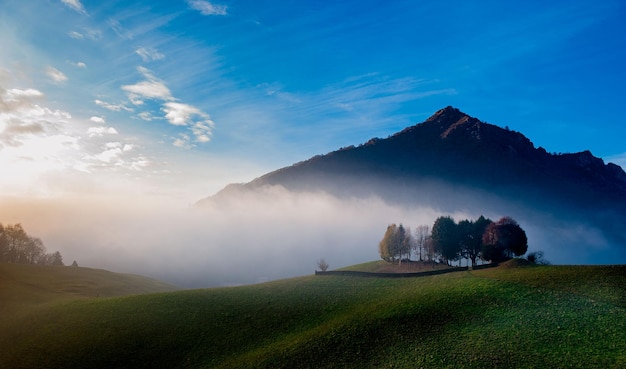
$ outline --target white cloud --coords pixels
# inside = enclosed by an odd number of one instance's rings
[[[23,97],[27,98],[34,97],[42,97],[43,93],[35,89],[30,88],[25,90],[15,89],[10,89],[6,91],[6,95],[9,100],[11,101],[15,101]]]
[[[174,102],[168,102],[164,104],[163,110],[166,114],[166,119],[173,125],[183,126],[192,125],[191,130],[195,138],[195,142],[204,143],[209,142],[214,127],[214,123],[210,118],[208,114],[204,113],[197,108],[191,105]],[[175,146],[182,147],[181,141],[175,141]],[[194,117],[201,118],[194,122]]]
[[[88,119],[93,122],[103,124],[105,123],[105,119],[101,117],[93,116]]]
[[[70,64],[76,67],[81,68],[85,68],[88,66],[83,62],[70,62]]]
[[[189,140],[189,136],[187,135],[180,135],[180,137],[175,139],[172,144],[176,147],[183,148],[188,148],[190,147]]]
[[[171,124],[177,126],[189,126],[196,142],[205,143],[210,141],[212,129],[214,128],[214,123],[206,113],[194,106],[176,101],[168,87],[149,70],[143,67],[136,68],[143,76],[146,80],[137,83],[132,85],[125,85],[120,88],[127,92],[128,97],[132,104],[136,105],[140,105],[144,104],[143,98],[163,101],[161,110],[165,113],[165,119]],[[179,139],[174,140],[174,145],[178,147],[190,147],[189,143],[189,139]],[[152,115],[148,112],[139,113],[140,118],[146,120],[152,120]]]
[[[67,112],[59,110],[53,110],[42,106],[34,101],[44,96],[40,91],[32,88],[24,89],[16,89],[14,88],[5,90],[0,86],[0,149],[4,146],[18,147],[23,145],[26,140],[31,139],[36,136],[41,136],[45,135],[47,130],[56,130],[58,125],[71,118],[71,115]]]
[[[163,110],[166,114],[166,118],[172,125],[176,125],[183,126],[188,125],[190,120],[193,115],[205,115],[200,110],[192,106],[191,105],[173,102],[168,102],[164,104]]]
[[[147,80],[131,85],[125,85],[120,88],[127,92],[132,104],[139,105],[144,102],[137,97],[142,97],[150,99],[171,100],[172,96],[168,87],[151,73],[148,69],[141,67],[137,67],[138,70]]]
[[[195,137],[197,142],[204,143],[209,142],[212,134],[212,130],[214,126],[212,120],[206,119],[208,120],[197,122],[195,123],[192,129],[192,131]]]
[[[46,69],[46,75],[54,81],[54,82],[59,83],[64,82],[68,79],[67,76],[57,69],[53,67],[49,66]]]
[[[121,158],[124,154],[133,150],[134,146],[130,144],[126,144],[121,142],[108,142],[101,147],[105,150],[98,154],[91,157],[91,159],[95,159],[101,162],[110,164],[112,163],[118,166],[124,166],[125,161]]]
[[[192,9],[197,10],[203,15],[227,15],[227,8],[225,5],[221,5],[213,4],[207,1],[201,0],[188,0],[188,4]]]
[[[95,137],[100,137],[106,135],[104,134],[114,135],[118,134],[118,132],[115,128],[111,127],[92,127],[88,128],[87,133],[90,138]]]
[[[82,14],[87,14],[87,13],[84,7],[80,1],[81,0],[61,0],[63,4],[64,4],[70,8]]]
[[[165,56],[161,53],[154,49],[150,48],[147,48],[141,47],[134,51],[137,54],[141,57],[144,62],[154,61],[163,59]]]
[[[138,114],[139,118],[146,121],[151,121],[153,118],[151,113],[149,112],[142,112]]]

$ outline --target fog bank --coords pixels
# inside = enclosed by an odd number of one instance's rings
[[[377,197],[339,199],[324,193],[292,193],[281,187],[266,187],[257,192],[244,194],[198,208],[183,207],[160,198],[93,197],[49,200],[0,199],[0,223],[21,223],[29,234],[41,238],[49,251],[61,251],[67,266],[75,259],[80,266],[107,269],[113,271],[146,275],[185,287],[211,287],[254,283],[288,277],[313,274],[318,259],[325,258],[331,269],[378,259],[378,243],[389,223],[401,223],[412,228],[422,224],[431,225],[438,216],[448,214],[432,207],[415,205],[409,206],[391,205]],[[499,206],[476,213],[466,209],[451,214],[457,221],[465,218],[474,219],[483,214],[495,220],[504,215],[513,216],[528,233],[529,251],[543,250],[547,259],[555,263],[625,263],[623,249],[610,246],[600,232],[583,224],[561,222],[548,215],[516,209],[506,212]]]

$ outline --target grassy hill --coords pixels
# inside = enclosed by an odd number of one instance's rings
[[[0,334],[0,367],[5,368],[113,368],[498,368],[626,368],[626,266],[521,266],[507,264],[497,268],[417,278],[390,279],[335,276],[309,276],[243,287],[182,291],[124,297],[63,299],[48,303],[12,321]]]
[[[62,301],[67,301],[77,299],[131,295],[178,290],[178,287],[142,276],[116,273],[104,270],[79,267],[67,267],[0,263],[0,328],[17,317],[29,313],[31,309],[35,309]]]

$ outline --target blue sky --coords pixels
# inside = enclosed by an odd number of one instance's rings
[[[626,126],[623,121],[626,51],[626,5],[621,1],[422,1],[283,1],[185,0],[171,1],[1,0],[0,19],[0,164],[3,170],[0,186],[3,195],[42,197],[113,192],[154,193],[187,204],[211,194],[231,182],[248,181],[268,171],[374,137],[384,137],[423,120],[442,107],[452,105],[484,121],[520,131],[551,153],[589,150],[606,160],[626,166]]]

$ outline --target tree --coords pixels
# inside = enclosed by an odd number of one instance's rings
[[[382,239],[379,244],[379,253],[382,260],[388,261],[392,261],[392,252],[395,234],[397,228],[396,224],[390,224],[387,228],[385,233]]]
[[[5,262],[6,260],[7,262],[6,257],[8,250],[8,241],[5,230],[4,226],[0,222],[0,262]]]
[[[476,260],[481,254],[483,247],[483,235],[487,227],[492,221],[481,215],[476,221],[464,220],[458,223],[459,232],[459,236],[461,240],[461,248],[463,256],[471,260],[473,266],[476,265]]]
[[[414,248],[414,241],[410,227],[406,227],[405,230],[405,236],[403,241],[402,242],[402,247],[403,253],[407,255],[407,260],[411,261],[412,257],[411,253]]]
[[[382,240],[379,242],[379,252],[382,259],[393,263],[396,258],[401,262],[403,255],[409,254],[411,241],[410,234],[401,223],[398,227],[395,223],[388,226]]]
[[[415,238],[414,247],[418,256],[418,261],[423,261],[423,253],[426,254],[426,242],[429,235],[429,225],[419,225],[415,230]]]
[[[451,217],[447,216],[442,216],[437,218],[432,229],[432,239],[435,249],[449,265],[449,260],[453,260],[460,254],[460,245],[457,225]]]
[[[21,224],[9,225],[5,226],[0,223],[0,262],[5,262],[27,264],[50,264],[57,259],[63,260],[59,252],[57,256],[46,254],[46,249],[41,239],[34,237],[28,235]]]
[[[318,261],[317,265],[320,271],[324,272],[328,269],[329,265],[325,260],[324,258],[323,258]],[[75,260],[74,263],[73,262],[72,266],[78,266]]]
[[[392,256],[398,259],[400,265],[401,265],[403,256],[410,253],[410,246],[411,240],[410,229],[405,228],[401,223],[397,228],[394,240],[394,246]]]
[[[432,238],[432,236],[428,235],[425,240],[424,248],[424,252],[426,256],[427,260],[432,261],[433,263],[433,268],[434,266],[436,253],[434,245]]]
[[[60,252],[58,251],[57,251],[52,254],[52,260],[51,265],[59,266],[63,266],[64,265],[62,257]]]
[[[550,265],[550,262],[544,258],[544,254],[543,251],[535,251],[537,252],[532,252],[527,255],[527,260],[531,263],[539,265]]]
[[[488,225],[483,236],[483,259],[495,262],[503,261],[514,256],[521,256],[526,253],[528,246],[526,233],[513,218],[506,216],[495,222]]]

